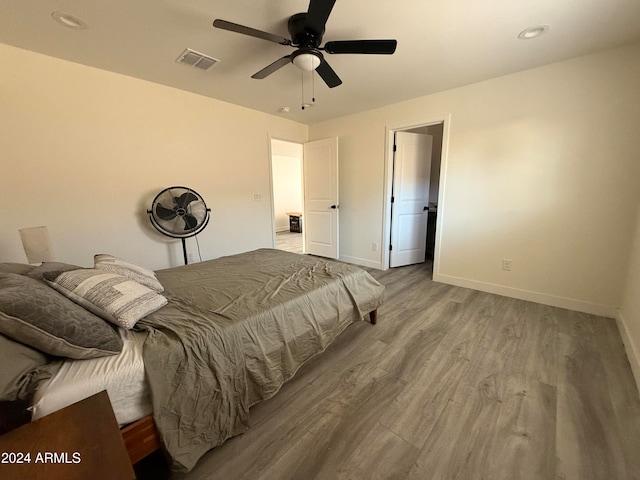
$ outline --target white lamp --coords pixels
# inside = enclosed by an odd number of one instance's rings
[[[312,53],[304,52],[296,55],[292,60],[293,64],[297,67],[304,71],[308,72],[313,71],[320,65],[321,61],[320,57]]]
[[[44,226],[19,229],[19,231],[28,262],[31,264],[45,262],[54,260],[54,257],[49,235],[48,228]]]

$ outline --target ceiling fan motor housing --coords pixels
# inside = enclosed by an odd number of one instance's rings
[[[316,32],[308,28],[305,28],[307,13],[298,13],[289,18],[288,25],[288,29],[291,39],[293,45],[308,49],[317,49],[321,43],[324,30],[321,32]]]

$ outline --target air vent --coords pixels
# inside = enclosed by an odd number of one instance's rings
[[[203,70],[208,70],[220,61],[218,60],[203,54],[187,48],[178,58],[176,61],[183,64]]]

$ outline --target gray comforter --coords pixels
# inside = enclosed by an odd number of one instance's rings
[[[383,287],[364,271],[356,267],[324,259],[267,249],[242,254],[156,272],[170,303],[166,307],[138,322],[137,327],[149,331],[143,352],[146,371],[152,394],[154,418],[166,450],[177,469],[189,471],[205,452],[248,428],[248,411],[250,406],[275,394],[304,362],[323,350],[351,323],[359,320],[382,303]]]

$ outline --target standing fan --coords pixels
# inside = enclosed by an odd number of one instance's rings
[[[147,210],[152,224],[159,232],[172,238],[181,238],[185,265],[188,263],[185,239],[196,235],[202,231],[208,223],[210,216],[210,209],[206,205],[202,197],[192,189],[180,186],[173,186],[165,189],[156,195],[152,203],[151,209]]]

